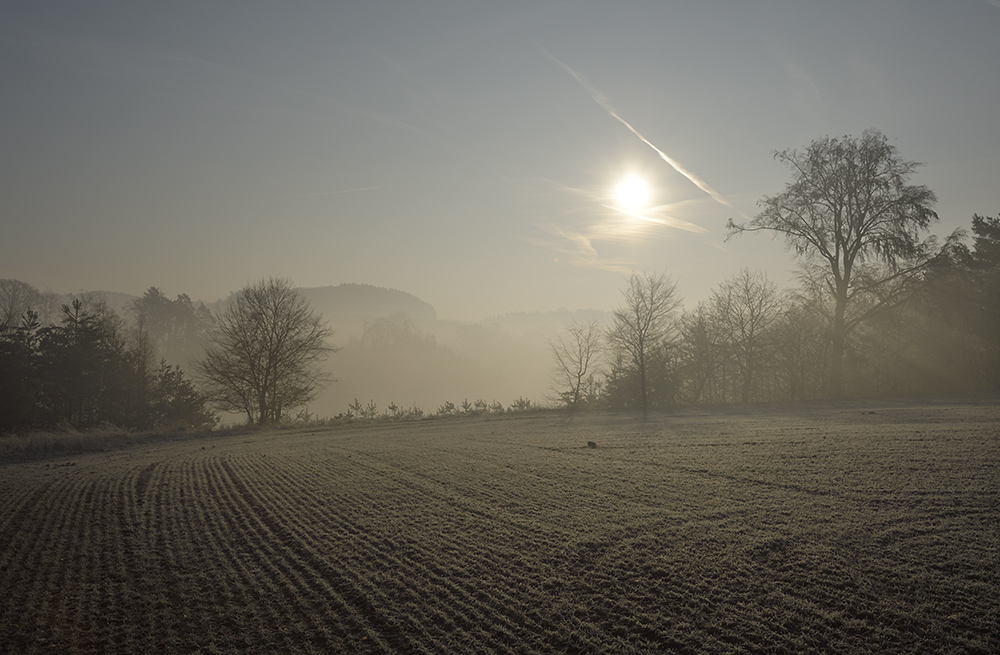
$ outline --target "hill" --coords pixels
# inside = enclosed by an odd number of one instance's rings
[[[359,335],[364,321],[400,313],[406,313],[419,328],[426,330],[432,328],[437,320],[436,311],[430,304],[407,292],[364,284],[349,283],[340,285],[298,289],[316,311],[320,312],[342,338]]]

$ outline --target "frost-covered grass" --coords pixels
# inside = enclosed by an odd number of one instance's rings
[[[492,652],[497,653],[998,652],[1000,646],[1000,406],[991,402],[855,402],[745,409],[692,410],[652,415],[529,413],[440,421],[380,421],[158,441],[114,451],[45,458],[0,466],[0,590],[0,644],[14,652]]]

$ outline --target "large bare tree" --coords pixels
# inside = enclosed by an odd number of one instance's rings
[[[271,278],[248,285],[234,295],[217,321],[216,329],[197,368],[209,396],[217,408],[246,415],[249,422],[260,424],[279,421],[287,412],[312,400],[320,386],[328,381],[319,365],[334,348],[327,343],[332,332],[311,309],[307,301],[285,279]]]
[[[625,352],[637,376],[639,403],[644,412],[649,408],[649,383],[651,363],[660,350],[673,344],[668,343],[674,335],[674,316],[681,303],[676,283],[664,274],[643,274],[630,275],[628,286],[623,292],[624,304],[614,311],[613,322],[608,335],[613,347]]]
[[[911,285],[937,254],[935,239],[923,236],[937,216],[931,209],[937,198],[926,186],[908,184],[919,163],[901,159],[897,150],[879,130],[868,129],[859,137],[819,138],[803,150],[789,149],[775,153],[775,158],[790,168],[793,177],[782,193],[759,200],[762,211],[748,223],[738,225],[729,220],[729,237],[745,232],[767,231],[780,234],[811,271],[822,273],[822,284],[831,303],[830,328],[831,350],[829,390],[834,397],[841,394],[846,337],[852,329],[875,312],[897,303],[909,292]],[[863,311],[851,313],[853,305],[863,306]]]

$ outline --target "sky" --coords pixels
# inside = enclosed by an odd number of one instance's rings
[[[440,318],[472,321],[507,312],[613,308],[631,271],[669,274],[690,307],[743,267],[764,271],[783,288],[794,283],[795,258],[768,235],[748,234],[726,241],[726,221],[753,218],[760,197],[778,193],[791,178],[773,152],[807,145],[816,138],[880,129],[907,159],[925,163],[912,180],[937,193],[938,236],[971,224],[971,215],[1000,213],[1000,0],[703,0],[687,2],[509,1],[305,2],[33,2],[10,0],[0,8],[0,275],[60,293],[99,289],[140,295],[147,287],[212,302],[263,276],[280,275],[303,287],[359,283],[401,289],[434,305]],[[615,192],[629,176],[644,180],[649,199],[636,210]]]

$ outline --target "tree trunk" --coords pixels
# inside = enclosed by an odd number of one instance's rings
[[[647,394],[646,367],[644,345],[639,346],[644,349],[640,351],[639,363],[640,393],[640,401],[644,418],[646,415],[648,406],[647,401]]]
[[[847,286],[845,282],[838,282],[835,312],[831,335],[831,352],[829,392],[832,398],[841,398],[843,391],[843,370],[846,335],[845,313],[847,302]]]
[[[266,397],[266,393],[259,393],[258,398],[259,413],[258,416],[258,424],[263,425],[267,422],[268,416],[268,411]]]

